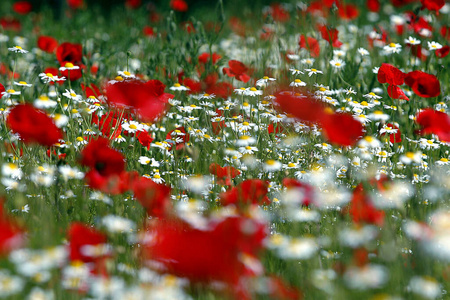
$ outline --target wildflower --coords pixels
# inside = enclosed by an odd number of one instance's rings
[[[57,105],[57,102],[52,100],[46,95],[40,95],[39,98],[34,101],[34,106],[40,109],[44,109],[53,108]]]
[[[15,85],[23,87],[31,87],[32,85],[33,84],[28,84],[28,83],[24,81],[19,81],[21,82],[14,82],[14,86]]]
[[[408,165],[412,163],[420,164],[422,161],[422,153],[420,152],[408,152],[404,155],[400,156],[400,161],[404,164]]]
[[[428,134],[436,134],[441,140],[446,141],[450,141],[450,117],[445,113],[428,108],[418,113],[416,117],[416,122],[423,127],[417,133],[423,135]]]
[[[405,83],[412,88],[412,89],[418,96],[426,98],[436,97],[440,95],[440,85],[439,81],[435,75],[430,74],[420,71],[413,71],[406,74]]]
[[[124,121],[121,126],[122,126],[123,129],[130,133],[135,133],[139,131],[144,131],[144,126],[138,122],[134,121]]]
[[[264,170],[267,172],[272,172],[280,170],[282,166],[282,163],[278,161],[274,160],[267,160],[264,165]]]
[[[369,53],[366,49],[362,48],[358,48],[357,51],[361,56],[365,56],[369,55]]]
[[[80,68],[79,66],[75,65],[74,64],[70,62],[66,62],[63,66],[59,68],[60,71],[64,71],[79,70]]]
[[[253,97],[262,95],[263,93],[263,91],[262,90],[258,90],[254,87],[250,87],[252,88],[247,89],[244,91],[244,95]]]
[[[6,99],[9,98],[13,95],[19,95],[22,93],[19,91],[17,91],[13,89],[9,89],[1,93],[3,99],[4,98]]]
[[[35,108],[29,104],[21,104],[14,107],[9,114],[5,124],[14,132],[19,134],[22,140],[26,143],[38,143],[42,145],[50,147],[63,137],[63,135],[59,128],[53,123],[52,119],[47,116],[45,112]]]
[[[149,163],[151,167],[159,167],[160,165],[160,163],[153,158],[149,158],[145,156],[140,156],[138,160],[139,163],[143,165],[149,165]]]
[[[41,73],[38,75],[43,82],[46,83],[54,82],[63,81],[67,78],[63,77],[59,77],[50,73]]]
[[[382,97],[375,94],[376,93],[371,92],[362,96],[364,97],[371,100],[381,99]]]
[[[383,47],[383,49],[386,53],[390,54],[395,53],[400,53],[401,51],[402,46],[400,44],[396,43],[391,43]]]
[[[405,39],[405,43],[409,44],[410,45],[418,45],[422,42],[421,41],[415,38],[410,36],[408,39]]]
[[[434,139],[430,139],[430,140],[422,138],[420,139],[419,140],[419,147],[422,149],[426,149],[428,150],[433,149],[437,149],[441,146],[439,144],[435,143],[434,144]]]
[[[292,75],[298,75],[303,74],[305,73],[297,69],[291,68],[290,67],[289,72],[290,70]]]
[[[178,83],[175,83],[172,87],[168,88],[171,90],[176,91],[186,91],[190,90],[190,88],[182,85]]]
[[[136,77],[135,75],[130,73],[131,72],[125,71],[118,71],[119,76],[120,76],[125,79],[135,79]]]
[[[340,69],[345,66],[345,62],[343,60],[339,59],[334,59],[330,61],[330,64],[336,69]]]
[[[246,83],[250,80],[250,76],[245,73],[249,70],[248,69],[242,62],[235,60],[231,60],[228,62],[229,68],[223,68],[223,74],[227,74],[230,77],[234,77],[238,80],[243,82]]]
[[[239,152],[243,154],[253,154],[253,153],[258,151],[258,148],[253,146],[246,146],[244,147],[239,147]]]
[[[323,72],[319,70],[313,68],[309,69],[306,69],[304,70],[308,72],[308,76],[310,77],[314,74],[323,74]]]
[[[29,52],[28,51],[23,49],[21,46],[13,46],[15,47],[9,48],[7,49],[12,52],[24,54]]]
[[[71,88],[71,90],[67,90],[66,88],[66,92],[62,94],[63,96],[67,97],[67,98],[75,101],[78,102],[82,101],[82,97],[81,95],[77,95]]]
[[[307,84],[299,79],[295,79],[294,81],[290,83],[290,86],[297,87],[307,86],[305,85]]]

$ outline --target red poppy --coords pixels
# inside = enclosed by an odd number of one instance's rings
[[[324,115],[325,107],[322,102],[320,102],[310,97],[300,95],[298,96],[291,92],[285,91],[282,91],[275,93],[274,105],[282,111],[291,115],[299,120],[299,121],[309,123],[320,123]]]
[[[400,99],[409,101],[409,99],[405,94],[401,88],[395,85],[389,85],[387,89],[388,93],[389,96],[393,99]]]
[[[377,78],[380,83],[387,83],[391,85],[400,85],[404,84],[404,82],[405,74],[397,68],[389,64],[385,63],[383,63],[379,69],[378,71]]]
[[[439,10],[445,5],[445,0],[420,0],[422,7],[421,9],[427,9],[431,11],[435,11],[438,15]]]
[[[275,124],[274,126],[274,123],[272,123],[268,125],[268,133],[270,134],[275,133],[275,134],[284,132],[284,130],[282,126],[278,126]]]
[[[367,0],[366,4],[368,8],[371,12],[379,12],[380,8],[380,1],[378,0]]]
[[[13,10],[17,13],[22,15],[26,15],[27,14],[32,10],[32,6],[30,2],[28,1],[18,1],[13,4]]]
[[[51,118],[47,116],[45,112],[36,108],[29,104],[19,104],[12,109],[9,114],[6,121],[7,126],[15,133],[19,134],[22,140],[27,144],[34,143],[49,147],[56,143],[64,137],[60,129],[56,126]]]
[[[430,134],[434,134],[438,136],[442,141],[450,142],[450,117],[445,113],[428,108],[418,113],[416,117],[416,121],[422,128],[416,132],[421,135]]]
[[[263,270],[262,265],[257,273],[246,266],[242,259],[242,255],[253,258],[254,263],[260,263],[256,256],[263,248],[263,241],[267,234],[267,229],[265,225],[252,219],[241,217],[229,217],[219,221],[210,221],[206,229],[198,229],[180,220],[159,220],[155,222],[151,222],[145,231],[149,238],[144,236],[143,255],[148,264],[158,271],[189,279],[192,283],[220,283],[227,286],[227,290],[231,290],[235,295],[234,299],[250,299],[249,295],[237,297],[236,293],[245,293],[246,288],[242,284],[243,278],[261,274]]]
[[[101,94],[100,90],[95,84],[91,83],[88,85],[87,86],[83,83],[80,84],[80,85],[82,89],[85,93],[87,98],[91,97],[89,96],[93,96],[96,98],[103,94]]]
[[[186,143],[189,141],[190,135],[186,132],[185,128],[181,126],[176,128],[172,130],[166,135],[166,139],[171,145],[170,149],[168,150],[172,150],[174,144],[176,150],[180,150],[184,148]]]
[[[142,0],[126,0],[125,5],[130,8],[135,9],[139,8],[141,6],[142,2]]]
[[[434,75],[430,74],[420,71],[412,71],[407,74],[405,78],[405,83],[412,88],[415,93],[419,96],[425,98],[436,97],[440,95],[440,84],[438,79]]]
[[[10,219],[4,211],[3,203],[3,199],[0,199],[0,256],[5,256],[11,251],[23,245],[24,239],[24,231],[14,220]]]
[[[207,62],[211,60],[210,59],[211,55],[208,53],[206,52],[199,55],[198,60],[199,62],[204,64],[209,63]],[[214,52],[212,55],[212,63],[214,64],[218,63],[216,62],[222,58],[222,56]]]
[[[388,122],[387,126],[393,128],[391,129],[395,129],[398,131],[395,133],[389,134],[390,141],[392,144],[397,143],[398,143],[402,142],[401,133],[400,129],[395,124],[389,123]],[[386,134],[387,133],[383,133],[382,136]]]
[[[62,66],[63,65],[67,62],[69,62],[75,65],[80,64],[81,64],[82,60],[82,45],[80,44],[73,44],[68,42],[64,42],[57,47],[56,52],[56,57]]]
[[[98,261],[100,259],[106,256],[107,252],[103,251],[97,248],[95,252],[93,248],[89,249],[89,246],[93,247],[100,247],[105,246],[106,240],[107,242],[106,235],[100,232],[94,228],[86,225],[80,222],[75,222],[70,225],[68,232],[69,250],[70,248],[69,257],[71,261],[81,261],[86,263]],[[108,249],[104,247],[104,250]]]
[[[181,12],[186,12],[188,9],[188,4],[183,0],[171,0],[170,2],[170,6],[173,10]]]
[[[232,204],[237,205],[250,205],[252,204],[267,205],[271,203],[270,199],[267,196],[269,183],[266,181],[258,179],[247,179],[242,182],[238,185],[220,195],[221,201],[223,205],[228,205]]]
[[[181,81],[180,81],[184,86],[189,87],[189,89],[188,93],[191,94],[197,94],[201,92],[202,90],[201,84],[200,82],[190,78],[186,78]]]
[[[146,83],[136,80],[129,80],[108,84],[105,89],[108,102],[120,108],[126,108],[131,110],[137,114],[143,121],[153,122],[163,116],[169,108],[168,100],[174,97],[172,94],[164,93],[165,85],[158,80],[150,80]]]
[[[334,144],[341,146],[353,146],[363,135],[364,126],[351,115],[344,113],[333,113],[331,114],[326,114],[322,119],[321,125],[323,129],[324,134],[328,141]]]
[[[285,10],[283,6],[281,4],[277,3],[272,3],[269,8],[268,13],[269,14],[272,16],[273,20],[279,22],[284,22],[282,23],[289,21],[290,17],[289,12]]]
[[[320,25],[322,26],[318,26],[318,28],[321,34],[322,38],[329,42],[332,46],[336,48],[340,48],[342,44],[343,43],[338,40],[338,35],[339,31],[338,30],[334,28],[330,28],[324,25]]]
[[[51,53],[55,52],[55,51],[58,46],[58,41],[52,37],[48,36],[40,36],[38,39],[37,44],[40,49],[46,52]]]
[[[232,95],[234,87],[230,83],[226,82],[217,82],[217,80],[207,83],[206,93],[213,95],[211,94],[213,94],[220,98],[224,98],[225,99]]]
[[[67,3],[71,9],[77,9],[81,8],[84,4],[84,0],[67,0]]]
[[[300,38],[299,44],[300,48],[303,48],[309,50],[311,56],[314,57],[318,57],[320,54],[320,47],[319,42],[315,39],[311,37],[304,38],[306,37],[303,35],[301,35]]]
[[[359,15],[359,11],[357,6],[352,4],[339,4],[338,2],[338,13],[340,17],[341,18],[345,20],[352,20],[356,19]]]
[[[447,56],[449,54],[450,50],[450,46],[446,45],[445,47],[444,45],[441,49],[435,50],[435,53],[438,58],[443,58]]]
[[[165,185],[156,183],[152,180],[145,177],[141,177],[132,184],[132,188],[135,197],[141,205],[145,208],[148,215],[156,217],[164,217],[168,215],[172,209],[171,194],[171,188]]]
[[[450,41],[450,26],[442,26],[440,30],[441,35],[446,39],[449,41]]]
[[[216,163],[212,163],[211,165],[210,163],[209,170],[210,174],[215,175],[217,178],[216,183],[220,185],[231,185],[232,183],[232,179],[241,174],[241,172],[237,169],[231,166],[227,166],[223,167]]]
[[[21,24],[19,20],[13,17],[9,16],[5,16],[5,17],[0,18],[0,24],[4,30],[8,30],[19,31],[21,30]]]
[[[0,98],[1,98],[3,93],[6,91],[4,86],[2,86],[4,85],[0,83]]]
[[[80,161],[81,164],[90,168],[98,171],[101,176],[107,176],[115,174],[121,174],[125,169],[125,159],[123,155],[118,151],[110,147],[108,139],[101,137],[95,140],[91,140],[80,153],[81,156]]]
[[[148,26],[144,26],[143,30],[143,34],[146,36],[151,37],[155,36],[155,33],[153,27]]]
[[[354,223],[359,224],[364,223],[377,225],[382,226],[384,222],[384,211],[377,210],[370,200],[362,184],[359,184],[353,192],[353,195],[348,211],[352,218]]]
[[[117,122],[119,117],[113,112],[109,112],[101,116],[103,117],[99,120],[98,121],[98,116],[94,112],[93,123],[97,124],[103,135],[111,139],[111,140],[116,138],[121,134],[122,130],[122,128],[121,123]]]
[[[308,206],[314,203],[315,194],[314,187],[308,184],[292,178],[285,178],[282,180],[282,184],[289,189],[294,189],[298,190],[300,199],[299,198],[299,202],[303,205]]]
[[[250,76],[245,73],[249,70],[248,69],[242,62],[235,60],[231,60],[228,62],[229,68],[223,68],[223,74],[226,74],[230,77],[234,77],[238,80],[243,82],[246,83],[250,80]]]
[[[67,69],[62,71],[61,72],[62,75],[71,81],[75,81],[81,78],[82,76],[82,69],[86,66],[82,65],[74,65],[79,67],[78,69],[68,70]],[[66,61],[61,64],[61,67],[65,67],[67,63],[71,63]]]
[[[223,120],[219,122],[211,122],[212,128],[212,130],[215,135],[219,135],[222,129],[226,127],[225,120]]]

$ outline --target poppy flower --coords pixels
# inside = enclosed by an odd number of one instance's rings
[[[450,46],[446,45],[447,46],[443,46],[441,49],[435,50],[435,55],[439,58],[443,58],[447,56],[449,54],[450,50]]]
[[[38,39],[37,44],[40,50],[41,49],[43,51],[50,53],[56,52],[55,51],[58,46],[58,41],[52,37],[48,36],[40,36]]]
[[[299,195],[301,195],[302,199],[300,199],[301,204],[307,206],[311,205],[314,201],[314,193],[315,195],[314,187],[308,184],[292,178],[283,178],[282,183],[286,188],[291,189],[296,189],[300,192]]]
[[[249,70],[248,69],[242,62],[235,60],[231,60],[228,62],[229,68],[223,68],[223,74],[227,74],[230,77],[234,77],[238,80],[243,82],[246,83],[250,80],[250,76],[245,73]]]
[[[217,178],[216,183],[220,185],[231,185],[232,181],[231,180],[237,176],[241,174],[241,172],[237,169],[231,166],[227,166],[223,167],[216,163],[212,163],[211,165],[210,163],[209,170],[210,174],[215,175]]]
[[[436,97],[440,95],[440,84],[438,79],[434,75],[430,74],[420,71],[412,71],[407,74],[405,78],[405,83],[412,88],[415,93],[419,96],[425,98]]]
[[[210,53],[205,52],[200,55],[199,54],[198,61],[201,63],[205,64],[209,61],[210,61],[211,56]],[[214,52],[212,55],[212,63],[214,64],[218,63],[216,62],[222,58],[222,56]]]
[[[70,225],[68,232],[69,250],[69,257],[71,261],[81,261],[85,263],[94,262],[99,259],[104,258],[106,253],[101,254],[101,251],[89,251],[89,246],[93,247],[105,245],[107,240],[106,235],[92,227],[86,225],[80,222],[75,222]]]
[[[383,63],[379,69],[378,71],[377,78],[380,83],[387,83],[391,85],[400,85],[404,84],[404,82],[405,74],[397,68],[389,64],[385,63]]]
[[[144,260],[152,267],[158,271],[189,279],[193,283],[219,283],[227,286],[227,290],[232,290],[234,294],[246,289],[242,284],[244,278],[256,275],[260,275],[246,266],[242,259],[243,255],[252,258],[255,263],[260,263],[257,256],[263,248],[263,241],[267,234],[267,229],[266,225],[255,220],[243,217],[229,217],[218,221],[209,221],[206,225],[207,229],[198,229],[180,220],[160,220],[151,223],[146,228],[142,246]],[[243,299],[242,297],[232,297],[236,299]],[[261,266],[259,273],[263,271]],[[244,299],[250,299],[247,295]]]
[[[284,8],[281,4],[277,3],[272,3],[269,8],[268,13],[269,14],[271,15],[274,21],[279,22],[284,22],[282,23],[289,21],[290,17],[289,12],[284,9]]]
[[[17,13],[23,15],[25,15],[32,11],[32,6],[30,2],[28,1],[18,1],[13,4],[13,10]]]
[[[0,256],[5,256],[11,251],[19,247],[23,244],[24,240],[24,231],[14,220],[10,219],[4,211],[3,202],[0,198]]]
[[[389,85],[387,89],[388,93],[389,96],[393,99],[400,99],[409,101],[409,99],[405,94],[401,88],[395,85]]]
[[[372,12],[379,12],[380,8],[380,1],[378,0],[367,0],[366,3],[367,8]]]
[[[174,97],[172,94],[164,93],[165,85],[158,80],[149,80],[148,82],[144,82],[137,80],[127,80],[125,81],[117,82],[106,85],[105,89],[108,102],[116,107],[129,109],[145,122],[153,122],[161,117],[166,113],[169,108],[168,100]]]
[[[141,177],[132,183],[132,188],[135,197],[138,201],[145,209],[149,216],[158,217],[163,217],[167,215],[172,210],[171,193],[171,188],[165,185],[156,183],[152,180],[145,177]]]
[[[56,52],[56,57],[62,66],[63,65],[67,62],[69,62],[75,65],[80,64],[82,61],[82,45],[80,44],[73,44],[68,42],[64,42],[57,47]]]
[[[181,126],[176,128],[172,130],[166,135],[166,139],[171,145],[169,151],[173,149],[173,145],[175,145],[175,150],[180,150],[184,148],[186,143],[190,140],[190,135],[186,132],[185,128]]]
[[[136,133],[136,136],[140,144],[149,150],[150,149],[150,145],[154,139],[151,136],[149,132],[145,131],[140,131]]]
[[[320,46],[318,40],[311,37],[306,37],[303,35],[301,35],[300,38],[299,44],[300,48],[307,49],[312,57],[318,57],[320,54]]]
[[[321,125],[323,129],[324,134],[328,141],[334,144],[341,146],[351,146],[355,145],[358,140],[363,136],[363,125],[352,116],[353,115],[342,113],[333,113],[331,114],[326,114],[322,119]]]
[[[422,5],[421,9],[427,9],[431,11],[435,11],[438,15],[439,10],[445,5],[445,0],[420,0],[420,1]]]
[[[76,10],[74,9],[78,9],[81,8],[84,4],[84,0],[67,0],[67,3],[70,8]]]
[[[275,98],[273,101],[274,105],[282,111],[291,115],[299,120],[299,121],[309,123],[319,123],[324,115],[325,107],[323,103],[309,97],[305,96],[297,96],[291,92],[285,91],[281,91],[274,94]]]
[[[342,44],[343,43],[338,40],[338,35],[339,31],[338,30],[334,28],[330,28],[324,25],[320,26],[318,26],[318,28],[321,34],[322,38],[329,42],[332,46],[336,48],[340,48]]]
[[[80,85],[83,91],[85,92],[86,98],[90,98],[88,97],[93,96],[96,98],[103,94],[101,94],[100,90],[95,84],[91,83],[88,85],[87,86],[83,83],[80,84]]]
[[[189,88],[188,94],[197,94],[201,92],[202,91],[202,87],[201,82],[195,80],[190,78],[185,78],[181,81],[181,84]]]
[[[400,129],[395,124],[389,123],[388,122],[387,126],[393,129],[395,129],[398,131],[395,133],[389,134],[390,141],[392,144],[396,143],[400,143],[402,142],[401,133]],[[385,135],[387,133],[383,133],[381,136]]]
[[[36,108],[29,104],[19,104],[12,109],[9,114],[6,121],[7,126],[15,133],[19,134],[24,143],[30,144],[33,143],[37,143],[41,145],[49,147],[56,143],[63,138],[63,134],[60,129],[56,126],[51,118],[43,111]]]
[[[142,0],[126,0],[125,5],[125,6],[130,8],[132,9],[136,9],[140,7],[142,3]]]
[[[21,22],[17,19],[13,17],[7,16],[0,18],[0,24],[3,29],[6,30],[20,31],[21,29]]]
[[[419,134],[424,135],[427,134],[434,134],[438,136],[442,141],[450,141],[450,117],[445,113],[428,108],[418,113],[416,117],[416,121],[422,128],[416,132]]]
[[[1,95],[6,91],[4,85],[0,83],[0,95]]]
[[[360,184],[354,189],[351,201],[349,205],[348,213],[350,214],[352,218],[354,223],[359,224],[364,223],[368,224],[372,224],[382,226],[384,222],[384,218],[385,214],[384,211],[377,210],[368,197],[367,193],[364,189],[362,184]]]
[[[359,11],[357,6],[352,4],[340,4],[340,2],[338,2],[338,14],[341,19],[346,20],[352,20],[356,19],[359,15]]]
[[[173,10],[181,12],[186,12],[188,9],[188,4],[183,0],[171,0],[170,2],[170,6]]]
[[[147,26],[148,25],[144,26],[143,30],[143,34],[148,37],[152,37],[156,35],[155,34],[153,27]]]
[[[220,195],[220,198],[223,205],[228,205],[232,204],[237,205],[252,205],[250,204],[267,205],[271,203],[271,202],[267,195],[269,183],[266,181],[258,179],[247,179],[242,182],[238,185]]]

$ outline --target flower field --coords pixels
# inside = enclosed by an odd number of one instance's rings
[[[112,2],[73,0],[48,2],[7,0],[0,3],[0,160],[0,298],[5,299],[361,299],[381,300],[414,299],[450,299],[450,117],[448,108],[450,83],[450,4],[442,0],[391,0],[255,1],[121,0]]]

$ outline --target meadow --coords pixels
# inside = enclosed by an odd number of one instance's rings
[[[450,284],[450,119],[448,108],[450,81],[450,4],[442,0],[292,1],[279,2],[170,0],[156,2],[136,0],[116,1],[112,4],[78,0],[44,3],[8,0],[0,2],[0,166],[0,299],[362,299],[381,300],[414,299],[449,299]]]

